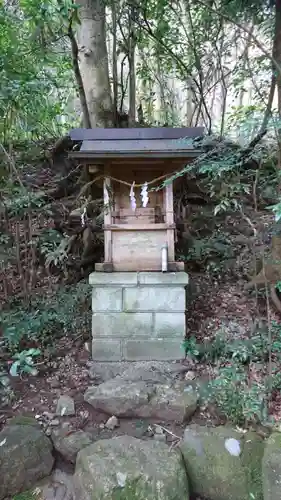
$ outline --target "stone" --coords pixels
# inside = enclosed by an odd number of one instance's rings
[[[99,311],[122,311],[122,287],[94,287],[92,290],[92,312]]]
[[[75,463],[77,455],[79,451],[87,446],[91,445],[93,442],[89,434],[81,430],[64,435],[66,434],[64,432],[60,433],[52,433],[52,440],[55,450],[60,453],[65,460],[70,462]]]
[[[111,416],[107,421],[105,425],[106,428],[110,430],[113,430],[119,426],[119,422],[116,416]]]
[[[152,335],[153,321],[153,314],[150,312],[138,312],[134,313],[120,312],[108,312],[107,314],[97,312],[92,314],[92,330],[93,338],[108,338],[113,340],[116,338],[128,338],[132,337],[132,330],[134,335],[148,338]]]
[[[168,312],[185,312],[185,289],[182,287],[170,286],[168,287],[144,286],[142,287],[136,287],[127,289],[125,288],[123,292],[123,305],[124,311],[133,312],[139,311]]]
[[[7,425],[12,426],[18,426],[18,425],[22,426],[26,425],[27,426],[33,426],[37,428],[40,428],[40,425],[38,421],[34,418],[29,416],[22,415],[18,415],[8,420]]]
[[[55,418],[56,419],[52,419],[49,424],[51,426],[58,426],[60,423],[59,419]]]
[[[89,365],[88,364],[90,378],[100,383],[105,382],[125,372],[129,367],[131,363],[123,362],[95,362],[91,361]]]
[[[129,361],[152,360],[170,361],[183,359],[184,351],[181,345],[184,335],[182,335],[182,339],[173,337],[167,338],[136,339],[123,340],[122,345],[122,350],[123,358]]]
[[[79,452],[77,457],[75,474],[73,479],[74,485],[74,500],[167,500],[176,499],[189,500],[189,490],[188,481],[180,454],[175,450],[171,450],[165,443],[154,441],[145,441],[129,436],[123,436],[110,439],[101,440]]]
[[[125,286],[136,286],[138,282],[138,272],[116,272],[112,273],[100,272],[94,272],[89,275],[89,284],[95,286],[114,286],[118,285]]]
[[[38,481],[49,475],[52,469],[54,461],[52,453],[52,444],[50,440],[40,428],[35,419],[34,424],[17,424],[7,425],[0,433],[0,500],[12,496],[23,491],[27,490]]]
[[[129,383],[120,377],[115,378],[97,386],[89,387],[84,396],[85,401],[92,405],[95,409],[110,415],[115,415],[119,417],[133,417],[140,407],[147,405],[155,391],[154,387],[149,387],[144,381],[138,381]]]
[[[73,398],[67,395],[61,395],[58,400],[56,410],[56,415],[63,416],[70,416],[75,415],[75,404]]]
[[[227,427],[221,427],[213,428],[200,426],[193,424],[186,428],[180,447],[194,493],[213,500],[248,500],[252,498],[256,500],[263,500],[262,489],[261,472],[264,443],[260,436],[252,432],[242,433]]]
[[[122,345],[120,340],[113,340],[109,338],[105,338],[99,339],[93,338],[92,345],[92,359],[96,361],[120,361],[122,358]]]
[[[194,371],[190,371],[186,372],[185,376],[185,380],[187,381],[191,381],[195,379],[196,377],[196,375]]]
[[[176,285],[180,287],[188,285],[189,281],[189,277],[187,273],[183,272],[168,273],[156,272],[138,272],[138,285],[158,285],[160,284],[166,286],[174,286]]]
[[[120,417],[155,418],[170,421],[177,421],[182,422],[191,417],[196,410],[198,401],[198,396],[196,392],[191,386],[183,389],[167,384],[158,383],[152,380],[136,380],[131,381],[127,372],[127,377],[124,373],[123,376],[115,378],[97,386],[89,387],[84,396],[85,401],[92,405],[95,409],[114,416]]]
[[[156,434],[152,437],[154,437],[154,440],[162,442],[166,442],[166,436],[163,432],[163,434]]]
[[[122,373],[122,380],[131,382],[136,381],[142,381],[146,382],[163,384],[171,382],[172,378],[173,378],[172,365],[171,363],[167,363],[154,361],[150,361],[146,362],[139,362],[128,364],[128,368]]]
[[[275,431],[269,438],[266,442],[265,447],[262,465],[263,491],[263,496],[264,500],[280,500],[281,484],[281,434]]]

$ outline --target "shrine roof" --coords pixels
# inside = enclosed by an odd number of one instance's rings
[[[109,158],[138,158],[142,157],[151,158],[188,158],[197,156],[202,152],[194,147],[193,140],[198,137],[201,137],[204,133],[204,127],[184,128],[152,127],[152,128],[114,128],[74,129],[70,131],[69,135],[72,141],[82,142],[79,150],[70,153],[71,157],[83,159],[92,158],[108,159]]]

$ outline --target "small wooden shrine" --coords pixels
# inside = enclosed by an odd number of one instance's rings
[[[97,264],[89,279],[93,287],[92,303],[93,313],[92,329],[93,333],[93,359],[106,361],[152,359],[174,359],[181,356],[181,343],[185,335],[185,296],[188,276],[184,271],[184,263],[175,261],[175,229],[173,203],[173,183],[165,181],[201,153],[193,147],[193,138],[203,135],[204,128],[163,128],[100,129],[74,129],[69,133],[73,141],[81,141],[80,149],[70,154],[87,167],[93,181],[102,181],[104,194],[104,262]],[[180,176],[175,182],[181,182]]]
[[[202,128],[135,128],[131,129],[76,129],[71,131],[70,136],[72,140],[83,140],[80,150],[70,154],[88,165],[90,175],[100,178],[101,174],[104,179],[104,202],[105,206],[104,223],[104,263],[96,264],[96,271],[162,271],[161,248],[167,244],[168,256],[168,271],[183,270],[183,264],[175,262],[174,241],[175,227],[173,205],[173,183],[169,183],[165,188],[156,190],[169,176],[178,171],[199,153],[191,146],[191,139],[204,133]]]

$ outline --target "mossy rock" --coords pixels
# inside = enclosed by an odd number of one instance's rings
[[[257,434],[253,432],[242,433],[227,427],[210,428],[196,425],[191,425],[186,429],[181,448],[193,492],[213,500],[259,500],[263,500],[261,475],[264,440]]]
[[[40,428],[40,425],[36,419],[32,417],[22,415],[18,415],[10,419],[7,423],[7,425],[12,426],[19,425],[23,425],[34,426],[38,428]]]
[[[127,436],[119,436],[111,439],[101,440],[85,448],[78,453],[74,478],[75,498],[86,500],[189,500],[189,485],[181,455],[178,450],[170,450],[166,444],[154,441],[146,441]]]
[[[264,455],[262,465],[262,469],[263,491],[264,500],[280,500],[281,496],[281,434],[278,432],[274,432],[269,438],[266,442]]]
[[[23,492],[16,495],[11,499],[13,500],[38,500],[39,495],[34,494],[34,490],[29,490],[24,492]]]

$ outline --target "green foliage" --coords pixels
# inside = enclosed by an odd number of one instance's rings
[[[208,403],[215,403],[223,415],[229,420],[235,424],[240,425],[251,422],[266,422],[267,416],[265,400],[266,396],[266,389],[264,385],[256,383],[252,383],[249,387],[246,373],[240,366],[234,365],[220,368],[218,376],[204,387],[201,395],[204,401]]]
[[[44,199],[45,195],[43,191],[30,191],[22,187],[14,185],[11,189],[9,184],[6,184],[5,189],[3,189],[3,193],[4,197],[3,201],[3,205],[6,209],[8,217],[18,216],[19,218],[23,218],[26,214],[32,210],[44,209],[45,214],[48,208]],[[9,195],[5,197],[5,193],[9,193]]]
[[[89,331],[90,327],[91,308],[90,305],[90,286],[86,283],[81,282],[74,286],[60,288],[55,296],[46,296],[33,299],[28,307],[14,306],[11,310],[2,312],[1,321],[4,331],[2,341],[3,343],[2,348],[7,348],[9,352],[14,353],[21,352],[21,346],[24,341],[35,342],[42,347],[54,344],[54,339],[66,334],[68,335],[81,334],[85,331]]]
[[[232,360],[238,363],[245,364],[251,361],[265,361],[268,357],[268,346],[266,336],[261,333],[250,338],[242,339],[228,340],[223,334],[223,332],[219,332],[212,340],[204,343],[197,343],[195,337],[187,338],[184,343],[184,347],[187,354],[196,359],[205,362],[216,363],[218,362],[223,363]],[[276,350],[280,341],[276,339]]]
[[[206,236],[205,238],[201,238],[194,239],[189,247],[188,252],[186,256],[184,256],[184,260],[189,261],[204,262],[209,261],[215,259],[228,259],[234,256],[233,251],[230,241],[227,240],[227,238],[216,234],[212,234],[211,236]]]
[[[41,354],[41,349],[30,348],[32,349],[25,350],[14,354],[13,359],[14,360],[11,365],[9,372],[11,376],[15,377],[24,374],[32,375],[34,376],[38,374],[38,371],[36,367],[34,367],[34,359]]]
[[[52,29],[48,29],[43,4],[37,0],[22,0],[17,8],[13,9],[3,4],[0,7],[0,52],[2,57],[0,67],[0,136],[3,142],[25,138],[41,138],[45,136],[59,136],[65,131],[65,125],[62,119],[62,115],[67,116],[65,109],[68,100],[74,86],[70,54],[62,38],[61,22],[62,16],[56,16],[53,9]],[[56,2],[44,3],[45,9],[50,14],[51,8]]]

